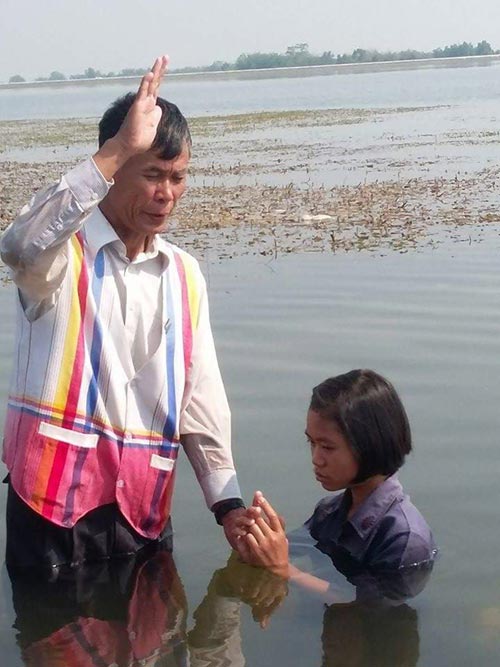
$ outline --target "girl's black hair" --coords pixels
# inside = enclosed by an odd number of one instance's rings
[[[405,457],[412,449],[410,428],[406,412],[396,391],[390,382],[373,371],[364,369],[359,369],[327,379],[313,389],[310,405],[310,409],[327,419],[334,421],[349,444],[358,462],[359,468],[355,483],[361,482],[376,474],[390,475],[394,473],[403,465]]]

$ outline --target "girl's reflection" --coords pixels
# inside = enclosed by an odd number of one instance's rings
[[[323,654],[322,667],[416,667],[419,657],[418,613],[406,604],[393,607],[380,606],[374,607],[361,604],[341,604],[329,606],[324,613],[322,640]]]
[[[326,585],[327,595],[323,593],[325,587],[314,586],[303,591],[307,596],[314,595],[320,590],[323,598],[332,603],[324,607],[322,643],[323,654],[322,667],[416,667],[419,655],[418,615],[405,601],[423,589],[431,573],[432,565],[394,573],[375,573],[351,568],[351,563],[343,557],[328,553],[337,568],[329,566],[333,581],[322,580]],[[240,601],[250,606],[254,620],[264,627],[268,625],[272,614],[278,609],[288,593],[288,582],[267,570],[252,567],[241,562],[233,555],[225,568],[214,573],[205,598],[194,615],[196,626],[189,634],[189,641],[192,664],[214,667],[225,665],[239,666],[245,664],[241,651],[240,624]],[[353,588],[350,602],[344,602],[347,593],[338,584],[339,573],[344,575]],[[300,631],[302,616],[299,615],[289,626],[290,633]],[[291,540],[291,555],[300,555],[295,547]],[[286,636],[281,635],[280,642],[287,642]],[[308,547],[319,548],[310,541]],[[302,553],[308,549],[302,542]],[[221,646],[226,646],[226,652],[221,651]]]

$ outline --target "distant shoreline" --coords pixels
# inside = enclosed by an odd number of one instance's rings
[[[255,79],[321,76],[363,73],[374,73],[388,71],[428,69],[432,68],[489,66],[500,62],[500,54],[494,55],[451,57],[359,63],[353,63],[288,67],[282,67],[259,69],[179,73],[173,72],[168,75],[169,79],[181,82],[224,80],[250,80]],[[58,81],[33,81],[10,83],[0,83],[0,90],[7,90],[46,87],[92,86],[104,84],[123,84],[139,81],[140,76],[128,77],[106,77],[86,79],[69,79]]]

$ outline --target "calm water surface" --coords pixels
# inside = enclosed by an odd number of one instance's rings
[[[447,240],[436,248],[402,254],[293,255],[271,262],[251,257],[217,263],[208,255],[200,258],[209,284],[213,325],[234,419],[234,451],[244,495],[248,499],[260,487],[285,516],[289,529],[299,527],[323,493],[314,481],[303,434],[306,407],[311,387],[329,375],[365,365],[387,375],[400,391],[413,425],[415,452],[400,473],[406,489],[432,526],[442,553],[426,589],[393,616],[367,619],[338,605],[325,612],[323,601],[292,587],[263,632],[236,589],[244,575],[220,574],[228,558],[227,545],[207,510],[188,464],[182,459],[174,502],[175,564],[161,558],[132,573],[126,565],[112,567],[113,586],[108,586],[102,571],[79,583],[80,619],[68,612],[67,627],[44,643],[51,622],[56,630],[60,604],[34,582],[16,591],[18,609],[24,610],[15,623],[11,585],[4,567],[0,576],[0,644],[3,665],[39,667],[41,654],[47,656],[44,666],[89,664],[79,660],[71,639],[93,637],[101,649],[92,664],[130,664],[128,649],[139,638],[150,665],[185,665],[186,630],[197,628],[189,637],[192,665],[222,664],[201,651],[201,645],[224,646],[230,664],[268,666],[338,665],[374,667],[373,652],[386,645],[377,664],[385,666],[497,665],[500,655],[500,584],[498,574],[500,485],[498,398],[500,394],[500,229],[492,227],[471,245]],[[349,182],[354,148],[379,150],[383,174],[400,168],[386,147],[421,166],[428,159],[436,160],[444,174],[452,161],[455,171],[483,167],[497,158],[497,145],[464,146],[464,132],[497,132],[500,107],[498,65],[485,68],[430,70],[272,80],[169,83],[164,92],[189,115],[241,113],[257,110],[350,107],[446,106],[434,111],[398,115],[389,122],[369,123],[342,128],[299,130],[295,141],[335,141],[340,161],[331,182]],[[0,119],[98,116],[124,88],[108,85],[37,90],[0,91]],[[13,339],[12,287],[0,288],[0,418],[3,422]],[[344,578],[320,560],[300,557],[299,564],[333,580],[341,601],[353,596]],[[447,143],[446,161],[433,150],[435,136],[458,132],[458,143]],[[0,515],[4,513],[5,487],[0,484]],[[354,161],[355,179],[367,167]],[[0,523],[0,553],[4,548],[4,528]],[[249,587],[270,583],[254,578]]]
[[[418,70],[263,80],[194,82],[173,80],[165,84],[163,93],[178,104],[187,117],[290,109],[367,108],[375,110],[360,122],[331,125],[301,125],[248,128],[239,133],[231,132],[194,137],[194,165],[202,170],[190,183],[201,186],[284,185],[292,182],[301,186],[318,185],[329,187],[377,181],[460,176],[497,166],[500,119],[500,63],[485,67]],[[130,89],[130,85],[102,83],[89,86],[83,85],[54,88],[0,90],[0,120],[75,117],[99,117],[113,99]],[[0,153],[0,160],[41,162],[85,157],[96,149],[94,145],[13,147]],[[222,175],[207,173],[207,168],[214,163],[235,169]],[[376,109],[392,109],[394,113],[376,113]]]
[[[323,493],[313,479],[303,432],[305,411],[310,388],[328,375],[359,367],[372,367],[392,379],[400,391],[413,425],[415,451],[400,474],[407,490],[430,523],[442,553],[424,592],[409,602],[402,617],[381,625],[379,640],[392,647],[377,664],[392,667],[402,664],[436,667],[446,665],[494,666],[500,656],[500,589],[498,575],[500,485],[498,398],[500,394],[500,228],[492,228],[483,241],[471,245],[446,242],[436,249],[402,254],[294,255],[271,262],[249,258],[216,263],[201,257],[210,288],[213,325],[234,419],[234,451],[245,498],[258,486],[286,516],[288,528],[298,527]],[[198,626],[219,620],[219,636],[231,618],[232,635],[226,641],[233,666],[373,665],[359,655],[374,640],[364,620],[338,606],[326,613],[323,602],[292,587],[265,632],[252,619],[249,607],[227,592],[219,598],[213,583],[210,595],[196,615]],[[183,664],[172,657],[184,645],[178,636],[194,625],[193,614],[204,597],[215,570],[224,567],[228,556],[226,544],[204,505],[193,475],[183,458],[174,503],[175,562],[186,593],[183,621],[174,628],[169,625],[170,639],[178,648],[160,665]],[[4,568],[1,579],[0,636],[5,665],[23,665],[16,642],[10,584]],[[13,331],[11,313],[12,289],[4,288],[0,293],[3,316],[0,332],[0,388],[4,405]],[[149,609],[156,609],[155,587],[148,586]],[[197,663],[195,633],[192,664],[223,664],[216,661]],[[339,590],[347,587],[338,574]]]
[[[410,71],[378,72],[310,77],[244,80],[194,81],[171,79],[163,83],[162,94],[176,103],[187,116],[219,115],[263,111],[300,109],[398,107],[448,104],[500,99],[499,62],[488,66],[460,68],[441,68]],[[100,117],[109,104],[117,97],[135,88],[135,83],[105,82],[100,84],[18,89],[0,89],[0,120],[44,118]]]

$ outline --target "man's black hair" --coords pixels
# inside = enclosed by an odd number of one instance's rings
[[[168,160],[174,159],[180,155],[186,145],[190,151],[192,143],[187,121],[176,105],[158,96],[157,104],[162,110],[162,114],[152,148],[161,159]],[[136,93],[128,93],[113,102],[103,115],[99,124],[99,148],[107,141],[117,134],[126,116],[136,97]]]
[[[399,397],[391,383],[373,371],[369,370],[354,370],[347,373],[329,378],[314,388],[310,404],[310,409],[334,423],[348,442],[358,463],[359,468],[355,483],[361,482],[376,474],[391,475],[401,467],[407,454],[411,451],[411,433],[407,415]]]

